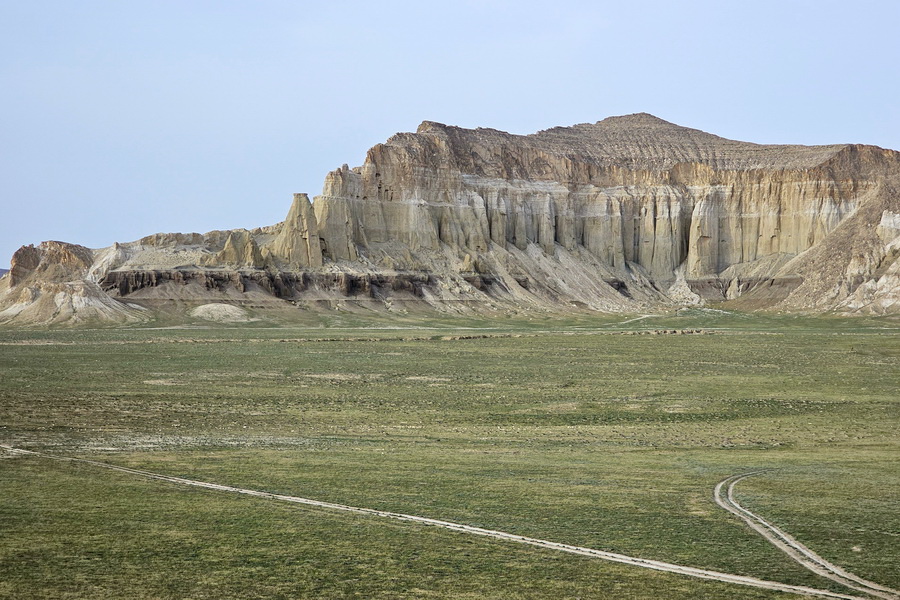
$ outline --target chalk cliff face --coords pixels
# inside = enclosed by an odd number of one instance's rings
[[[24,285],[68,279],[95,284],[104,295],[150,306],[151,301],[282,299],[307,308],[350,299],[361,306],[394,308],[416,305],[451,311],[568,310],[636,311],[708,302],[726,302],[738,308],[807,311],[900,312],[900,153],[869,146],[769,146],[733,141],[640,114],[520,136],[489,129],[469,130],[425,121],[415,133],[401,133],[370,149],[362,167],[343,167],[328,174],[321,194],[312,202],[297,193],[285,222],[272,227],[203,234],[161,234],[94,252],[69,245],[17,251],[0,308]]]
[[[362,168],[336,170],[327,176],[322,196],[315,198],[317,214],[341,214],[341,218],[319,224],[331,259],[353,260],[356,255],[392,255],[394,265],[414,267],[417,253],[451,249],[461,256],[471,256],[482,271],[497,272],[497,250],[538,253],[556,261],[566,252],[582,259],[587,254],[601,265],[601,279],[617,279],[633,290],[636,277],[651,283],[650,298],[662,301],[651,290],[668,291],[683,278],[688,289],[706,300],[735,299],[763,286],[760,303],[774,306],[809,278],[840,286],[861,275],[819,264],[817,273],[802,257],[851,219],[853,233],[874,242],[864,250],[869,257],[862,278],[878,268],[887,246],[875,240],[876,212],[896,213],[900,199],[886,184],[900,169],[898,153],[868,146],[765,146],[728,140],[641,114],[521,136],[486,129],[468,130],[426,122],[413,134],[400,134],[371,149]],[[800,295],[789,306],[815,308],[820,298]],[[396,260],[398,244],[409,250],[413,261]],[[524,261],[511,261],[520,269],[528,270]],[[839,298],[831,297],[827,307],[836,307]]]

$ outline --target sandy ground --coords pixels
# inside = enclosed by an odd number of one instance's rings
[[[222,323],[228,323],[247,322],[251,320],[249,316],[245,310],[237,306],[219,303],[211,303],[198,306],[190,311],[190,315],[199,318],[210,321]]]

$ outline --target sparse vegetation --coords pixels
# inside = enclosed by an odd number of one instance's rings
[[[172,475],[444,519],[617,552],[820,588],[838,589],[792,562],[712,502],[712,487],[731,473],[762,468],[771,470],[739,484],[742,503],[763,513],[829,559],[873,580],[896,587],[900,512],[897,500],[900,409],[900,337],[893,321],[754,317],[700,311],[639,320],[431,321],[390,326],[356,317],[303,329],[251,327],[208,329],[0,332],[0,442],[62,455],[87,457]],[[525,598],[782,597],[759,590],[706,582],[406,525],[176,487],[82,466],[31,458],[0,459],[0,598],[453,597]],[[687,329],[706,332],[689,335],[659,333]]]

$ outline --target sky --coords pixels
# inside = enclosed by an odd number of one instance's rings
[[[865,143],[900,150],[900,3],[895,0],[612,1],[480,1],[128,0],[0,0],[0,269],[20,245],[56,239],[98,248],[160,232],[187,232],[271,225],[285,218],[294,192],[320,193],[326,173],[344,164],[361,165],[368,148],[427,119],[465,127],[490,127],[520,134],[640,112],[729,138],[762,143]]]

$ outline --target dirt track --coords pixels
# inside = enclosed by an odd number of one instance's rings
[[[798,563],[817,574],[837,582],[846,587],[888,600],[900,600],[900,592],[861,578],[831,563],[814,552],[782,530],[740,505],[734,498],[734,487],[740,481],[762,471],[730,476],[715,487],[714,494],[715,501],[722,507],[741,518],[752,528]]]
[[[2,449],[17,454],[87,464],[160,481],[258,497],[340,511],[417,523],[428,526],[434,526],[455,531],[570,553],[650,569],[704,579],[808,596],[849,600],[867,600],[861,597],[842,594],[820,589],[792,585],[744,576],[713,571],[586,548],[455,523],[411,515],[343,505],[304,498],[216,484],[163,475],[91,460],[56,456],[0,445]]]

